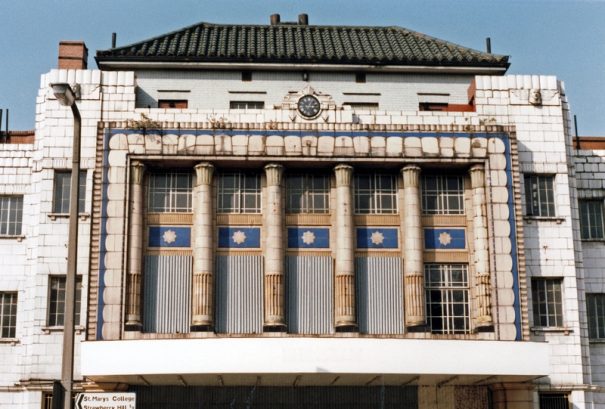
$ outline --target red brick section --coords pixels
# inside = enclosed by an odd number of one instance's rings
[[[8,131],[8,137],[5,141],[5,131],[0,132],[0,144],[4,143],[13,144],[33,144],[35,139],[35,130],[29,130],[25,131]]]
[[[58,69],[87,69],[88,50],[84,42],[80,41],[61,41],[59,44]]]
[[[473,79],[467,91],[468,97],[469,105],[475,105],[476,82],[474,78]]]
[[[605,150],[605,137],[601,136],[602,137],[596,136],[583,136],[579,137],[574,137],[574,149],[593,150]]]

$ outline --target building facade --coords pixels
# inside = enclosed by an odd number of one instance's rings
[[[72,115],[54,99],[49,85],[62,81],[76,86],[83,127],[78,274],[80,279],[76,391],[135,391],[139,408],[334,406],[412,408],[590,408],[605,404],[599,340],[605,337],[605,301],[599,262],[604,233],[600,142],[573,142],[564,85],[552,76],[506,75],[508,57],[475,51],[398,27],[312,26],[303,14],[297,23],[282,23],[273,15],[270,25],[219,25],[203,23],[135,44],[96,52],[97,70],[85,70],[86,48],[82,43],[65,42],[60,52],[60,68],[43,75],[37,102],[35,142],[0,144],[3,174],[0,195],[2,354],[0,406],[20,408],[39,407],[50,402],[51,382],[59,376],[66,262]]]

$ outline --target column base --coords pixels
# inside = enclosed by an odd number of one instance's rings
[[[351,325],[343,325],[335,327],[335,332],[338,333],[347,333],[358,332],[358,328],[357,325],[353,324],[349,324]]]
[[[287,332],[287,326],[283,324],[268,324],[263,326],[263,332],[276,333],[283,333]]]
[[[142,332],[142,324],[140,323],[126,323],[124,327],[124,331],[133,332]]]
[[[214,332],[214,326],[212,325],[191,325],[190,327],[190,331],[193,332]]]

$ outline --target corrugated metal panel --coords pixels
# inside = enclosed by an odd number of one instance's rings
[[[234,333],[239,334],[262,333],[263,329],[263,261],[262,256],[216,256],[217,289],[216,306],[216,330],[220,333]]]
[[[365,409],[369,408],[380,409],[418,409],[418,386],[341,386],[285,387],[250,386],[226,387],[193,386],[189,387],[171,386],[132,386],[129,391],[137,393],[137,407],[147,409],[164,409],[168,408],[191,409],[203,408],[208,409],[263,409],[267,408],[316,409]]]
[[[148,255],[145,258],[145,271],[143,297],[143,324],[144,332],[159,333],[185,333],[189,332],[191,316],[191,288],[192,266],[192,256],[181,256]]]
[[[378,334],[402,334],[404,330],[403,299],[403,274],[401,257],[356,257],[356,272],[359,328],[361,333]]]
[[[288,329],[290,333],[311,334],[330,334],[334,332],[333,312],[334,298],[333,275],[333,264],[331,256],[287,256],[286,261],[288,317]]]

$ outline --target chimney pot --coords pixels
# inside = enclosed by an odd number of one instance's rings
[[[280,14],[272,14],[270,17],[270,24],[272,25],[276,25],[280,24]]]
[[[87,69],[88,49],[83,41],[61,41],[59,44],[58,69]]]
[[[299,13],[298,20],[298,24],[301,25],[308,25],[308,14],[304,13],[300,14]]]

